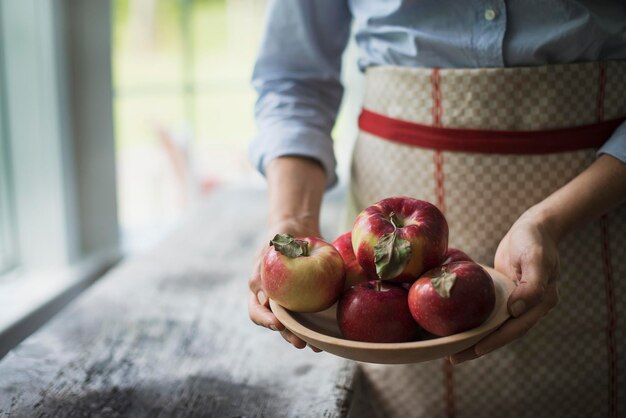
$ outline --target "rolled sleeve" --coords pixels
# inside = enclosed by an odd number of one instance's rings
[[[252,163],[263,175],[269,161],[282,156],[302,156],[317,160],[326,171],[328,188],[337,183],[336,165],[331,134],[343,93],[340,77],[342,53],[346,46],[350,31],[351,16],[345,1],[333,0],[278,0],[270,2],[265,31],[253,73],[252,83],[258,93],[255,111],[257,134],[250,145],[249,154]]]
[[[598,150],[597,155],[607,154],[612,156],[626,163],[626,121],[617,128],[607,142]]]
[[[272,129],[268,129],[271,133],[257,134],[250,146],[250,159],[260,173],[265,174],[265,168],[270,161],[278,157],[291,156],[307,157],[318,161],[324,169],[327,175],[327,189],[337,184],[336,167],[336,161],[333,148],[333,143],[328,133],[311,129],[307,126],[294,124],[293,126],[278,125]]]

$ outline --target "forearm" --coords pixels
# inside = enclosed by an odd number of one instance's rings
[[[558,240],[576,228],[605,213],[626,199],[626,164],[609,155],[604,155],[599,158],[588,168],[566,185],[529,210],[530,214],[549,228],[554,237]]]
[[[319,230],[319,217],[321,205],[326,183],[326,174],[321,165],[315,161],[307,158],[297,157],[281,157],[273,160],[268,164],[266,176],[268,181],[269,197],[269,219],[270,230],[280,225],[296,229]]]

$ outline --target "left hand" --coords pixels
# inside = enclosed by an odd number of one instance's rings
[[[531,208],[517,220],[499,244],[495,257],[495,268],[517,282],[518,286],[509,297],[508,308],[511,318],[493,332],[481,340],[474,346],[450,357],[450,363],[457,364],[480,357],[523,336],[557,305],[558,299],[557,279],[559,274],[559,261],[556,236],[545,223],[541,222]]]

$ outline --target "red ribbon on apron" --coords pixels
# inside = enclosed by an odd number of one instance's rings
[[[363,131],[386,140],[434,150],[488,153],[517,154],[540,154],[598,148],[606,142],[617,127],[626,120],[626,117],[581,126],[556,129],[528,131],[492,130],[449,128],[420,124],[392,118],[364,109],[359,116],[359,128]]]

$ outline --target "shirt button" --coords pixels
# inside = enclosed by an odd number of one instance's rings
[[[495,19],[496,17],[496,12],[494,9],[490,8],[489,8],[485,10],[484,17],[487,21],[491,21]]]

